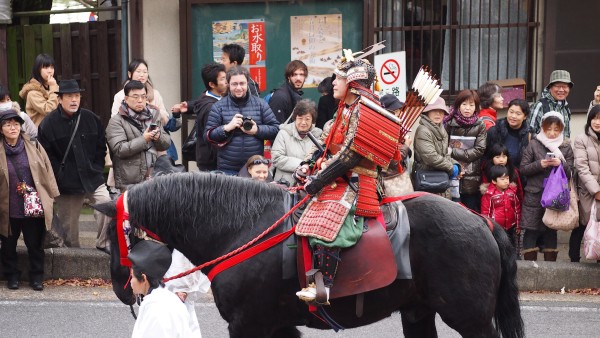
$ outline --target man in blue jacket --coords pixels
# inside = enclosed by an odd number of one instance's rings
[[[229,175],[236,175],[251,155],[264,155],[264,140],[274,139],[279,129],[279,123],[268,104],[263,99],[249,94],[248,87],[250,76],[246,69],[235,65],[227,73],[227,81],[229,85],[229,94],[212,106],[203,134],[205,141],[213,143],[218,147],[217,156],[217,169]]]

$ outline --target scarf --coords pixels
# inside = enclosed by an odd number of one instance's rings
[[[552,152],[564,163],[566,160],[564,156],[560,150],[559,151],[559,147],[564,141],[564,135],[562,132],[556,139],[548,139],[543,130],[536,135],[536,139],[541,142],[544,146]]]
[[[479,115],[479,111],[475,112],[472,117],[464,117],[460,111],[456,109],[452,108],[449,115],[448,116],[444,118],[443,123],[445,126],[450,120],[454,119],[459,126],[467,128],[473,125],[478,121]]]
[[[131,118],[135,121],[138,121],[144,127],[143,129],[147,128],[148,127],[147,122],[148,121],[152,118],[152,114],[150,110],[149,109],[145,109],[139,113],[134,111],[130,109],[125,100],[124,100],[121,105],[121,106],[119,110],[123,113]]]
[[[9,156],[17,155],[24,151],[24,143],[23,138],[19,136],[16,144],[14,147],[10,145],[7,143],[5,138],[3,138],[4,140],[4,146],[6,155]]]

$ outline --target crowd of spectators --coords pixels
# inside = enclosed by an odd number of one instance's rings
[[[268,101],[260,97],[258,87],[242,64],[246,52],[238,45],[223,45],[221,62],[204,65],[201,76],[206,89],[198,98],[177,103],[167,110],[162,97],[151,82],[146,61],[138,59],[132,61],[122,90],[115,94],[110,122],[104,130],[96,113],[80,107],[81,89],[75,80],[65,79],[57,83],[54,77],[54,59],[43,53],[35,59],[30,78],[19,94],[25,103],[25,113],[11,100],[5,87],[0,86],[0,117],[3,145],[0,149],[0,166],[5,179],[0,181],[2,195],[0,233],[3,270],[12,289],[18,288],[20,275],[16,263],[16,243],[22,231],[30,258],[30,280],[34,289],[41,289],[44,231],[60,225],[66,246],[79,247],[78,217],[85,199],[92,203],[110,200],[109,191],[126,191],[128,186],[150,179],[155,160],[166,154],[176,161],[176,151],[169,133],[180,129],[182,113],[194,113],[196,117],[193,133],[196,148],[195,159],[199,170],[239,176],[290,186],[297,184],[292,174],[313,150],[313,139],[327,134],[327,122],[333,118],[339,103],[333,97],[332,77],[325,78],[319,86],[321,97],[318,103],[302,98],[304,82],[310,71],[302,61],[294,60],[286,66],[281,86],[272,92]],[[413,154],[410,139],[402,146],[402,162],[394,164],[394,170],[383,177],[396,177],[401,173],[429,170],[446,172],[455,185],[439,194],[495,219],[507,231],[516,248],[522,249],[523,259],[536,260],[538,252],[543,252],[545,260],[557,260],[557,233],[542,222],[544,210],[539,204],[545,181],[553,168],[562,164],[568,177],[576,176],[580,213],[579,227],[571,232],[569,258],[579,262],[583,232],[590,217],[591,204],[600,199],[600,85],[596,88],[588,113],[585,129],[577,133],[573,147],[569,138],[571,113],[567,99],[573,84],[567,71],[555,70],[538,100],[530,107],[526,100],[516,99],[504,106],[500,86],[489,81],[476,90],[467,89],[459,92],[450,108],[442,98],[425,107],[414,133]],[[16,195],[16,182],[24,182],[38,190],[45,213],[43,218],[24,217],[22,197]],[[108,220],[97,213],[97,249],[109,252],[110,244],[106,234]],[[382,107],[396,113],[403,105],[391,94],[381,97]],[[111,166],[107,181],[104,176],[105,165]],[[273,144],[270,153],[264,147]]]

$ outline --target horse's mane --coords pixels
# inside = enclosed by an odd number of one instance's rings
[[[160,229],[174,236],[184,236],[191,227],[204,235],[211,237],[226,233],[230,234],[244,228],[252,227],[260,215],[268,208],[282,208],[287,192],[279,186],[257,181],[251,179],[196,172],[197,173],[184,173],[161,176],[134,186],[128,192],[128,197],[130,220],[133,226],[139,224],[153,231],[160,225]]]

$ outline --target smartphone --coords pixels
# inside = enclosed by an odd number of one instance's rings
[[[551,152],[547,152],[549,153],[546,153],[546,155],[545,159],[553,159],[557,156],[553,153]]]
[[[151,123],[149,127],[149,130],[152,131],[157,129],[158,127],[159,126],[155,123]]]

